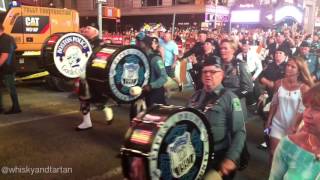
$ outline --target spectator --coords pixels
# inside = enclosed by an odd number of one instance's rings
[[[0,26],[0,80],[4,81],[4,83],[10,94],[12,105],[11,109],[5,112],[4,111],[1,88],[0,89],[0,113],[10,114],[14,114],[22,112],[20,107],[17,93],[15,83],[15,75],[14,56],[15,52],[14,52],[17,46],[16,45],[14,38],[4,32],[4,28],[2,24]]]
[[[285,49],[280,48],[276,51],[275,56],[273,61],[269,64],[267,66],[263,71],[260,76],[260,82],[264,89],[264,91],[259,98],[258,103],[258,111],[264,123],[264,128],[266,125],[270,107],[270,103],[272,99],[274,91],[274,85],[276,81],[283,78],[285,74],[286,61],[287,57],[287,49]],[[265,149],[267,148],[267,143],[269,140],[268,136],[264,136],[266,137],[266,142],[264,142],[258,146],[258,148]]]
[[[317,84],[307,92],[303,97],[303,102],[306,108],[303,114],[304,125],[301,131],[295,134],[290,135],[283,138],[276,149],[273,159],[269,180],[297,179],[308,179],[312,180],[320,178],[320,84]]]
[[[270,141],[270,154],[272,158],[275,149],[281,139],[285,136],[291,133],[295,132],[302,118],[302,114],[304,107],[302,100],[303,95],[313,84],[313,82],[310,75],[306,64],[303,59],[298,57],[294,57],[288,61],[285,71],[285,75],[283,79],[279,80],[275,83],[275,93],[272,100],[267,123],[266,124],[266,128],[271,128]]]
[[[164,36],[163,43],[160,44],[160,46],[162,50],[163,55],[163,59],[167,75],[171,78],[178,84],[180,84],[177,78],[175,78],[175,69],[177,62],[178,54],[179,56],[178,48],[177,44],[171,39],[171,34],[170,32],[166,32]]]

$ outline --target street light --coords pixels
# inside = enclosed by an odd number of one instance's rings
[[[102,5],[103,3],[107,3],[107,0],[97,0],[98,8],[98,24],[99,28],[98,26],[99,30],[99,38],[102,39]]]

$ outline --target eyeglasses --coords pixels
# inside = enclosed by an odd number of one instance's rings
[[[205,70],[201,72],[203,73],[201,74],[207,74],[208,73],[212,75],[213,75],[219,72],[223,72],[221,71],[217,70],[219,71],[213,70]]]

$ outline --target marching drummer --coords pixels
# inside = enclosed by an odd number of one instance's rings
[[[159,44],[158,38],[148,36],[143,33],[139,33],[136,38],[137,40],[137,46],[138,46],[143,49],[143,50],[147,55],[150,62],[150,67],[151,71],[150,75],[150,83],[142,87],[142,91],[145,95],[145,99],[146,107],[150,107],[155,104],[162,104],[166,105],[164,84],[166,83],[168,75],[167,75],[164,64],[159,52],[158,52],[156,47],[160,45]],[[133,118],[138,112],[134,109],[139,109],[139,104],[132,104],[130,112],[130,118]]]
[[[224,72],[220,63],[216,59],[212,59],[212,61],[208,61],[203,64],[203,68],[201,74],[201,79],[204,87],[194,93],[188,104],[189,107],[195,108],[203,112],[207,118],[210,124],[214,139],[214,157],[212,163],[208,165],[212,170],[207,176],[214,170],[219,172],[223,177],[223,179],[232,179],[234,176],[239,163],[239,159],[246,139],[246,133],[243,114],[241,104],[239,98],[231,91],[224,88],[222,84],[222,81],[224,77]]]
[[[90,115],[90,103],[92,103],[99,104],[105,115],[105,118],[108,124],[111,124],[113,119],[113,113],[111,108],[106,106],[105,105],[107,101],[107,98],[99,98],[100,96],[96,94],[93,93],[96,91],[90,91],[91,88],[89,86],[86,80],[86,78],[84,74],[80,79],[79,95],[80,105],[80,110],[83,116],[83,120],[81,124],[77,126],[76,130],[86,130],[92,128],[92,123]],[[99,50],[103,44],[103,42],[99,37],[99,32],[97,28],[94,24],[84,27],[81,35],[84,35],[89,41],[92,48],[94,54],[99,51]]]

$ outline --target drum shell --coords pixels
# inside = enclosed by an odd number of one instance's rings
[[[46,40],[41,50],[41,54],[42,64],[49,73],[54,76],[62,78],[69,79],[61,74],[57,68],[54,62],[54,55],[53,50],[54,52],[54,48],[59,38],[63,36],[63,35],[67,33],[57,33],[53,34],[49,37]],[[49,40],[50,40],[52,36],[57,36],[57,41],[53,42],[55,43],[50,43]]]
[[[108,54],[108,58],[106,59],[106,63],[107,63],[105,68],[92,67],[92,60],[96,58],[96,54],[93,54],[90,58],[87,65],[86,70],[86,79],[89,85],[90,93],[92,102],[97,102],[106,101],[110,95],[108,86],[107,75],[108,77],[107,69],[108,63],[112,54]],[[100,47],[100,49],[105,48],[109,48],[109,46],[105,45],[104,45]],[[114,47],[110,47],[110,48],[115,50]]]
[[[121,149],[123,170],[124,176],[129,178],[130,166],[130,160],[134,157],[139,157],[143,159],[143,161],[148,162],[148,163],[144,165],[148,179],[157,179],[150,175],[155,173],[150,169],[158,169],[154,167],[154,160],[166,156],[165,152],[175,141],[172,137],[169,144],[169,142],[163,143],[169,139],[169,136],[172,136],[172,133],[176,131],[175,128],[179,126],[184,126],[183,122],[184,123],[190,123],[182,119],[174,124],[169,124],[172,122],[167,122],[167,120],[171,121],[174,116],[185,112],[189,113],[194,114],[200,118],[202,122],[198,124],[203,124],[206,130],[207,136],[207,140],[206,144],[210,148],[204,151],[204,141],[202,145],[204,155],[200,159],[203,158],[203,159],[207,158],[207,164],[202,164],[201,167],[206,169],[211,160],[211,155],[213,151],[213,139],[212,134],[210,130],[210,126],[205,116],[201,113],[196,110],[191,108],[175,107],[166,108],[165,106],[158,106],[148,110],[147,114],[160,117],[158,121],[153,122],[144,119],[145,116],[136,119],[136,121],[132,127],[130,127],[126,135],[124,144]],[[163,141],[161,141],[158,150],[159,150],[157,158],[154,155],[155,152],[153,151],[157,146],[158,141],[160,136],[163,136]],[[140,142],[133,138],[136,131],[147,136],[141,137]],[[181,136],[187,132],[193,132],[192,125],[184,133],[180,132]],[[203,126],[200,130],[198,126],[195,131],[199,131],[199,133],[203,133]],[[166,133],[163,133],[163,128],[167,128],[170,127]],[[194,167],[200,167],[200,164],[195,164]],[[168,155],[170,158],[170,162],[172,162],[172,156]],[[178,134],[175,139],[180,139]],[[199,163],[199,158],[197,159],[196,163]],[[161,179],[166,179],[161,175]],[[193,144],[194,148],[197,144]],[[199,154],[201,152],[195,151]],[[180,179],[178,178],[172,178],[175,179]],[[199,177],[195,179],[199,179]],[[200,168],[199,173],[200,175]]]
[[[113,91],[120,86],[110,81],[110,74],[112,70],[113,72],[112,66],[114,67],[112,64],[119,54],[128,49],[138,49],[147,59],[147,55],[139,48],[135,46],[126,46],[119,48],[116,50],[106,58],[103,58],[98,61],[105,61],[106,64],[102,66],[98,65],[93,66],[94,62],[97,58],[97,54],[101,52],[104,48],[115,49],[115,46],[104,45],[99,52],[98,52],[89,59],[86,70],[86,78],[89,84],[91,96],[95,99],[103,98],[104,99],[110,97],[119,103],[130,103],[140,98],[141,95],[134,97],[129,94],[129,88],[127,94],[123,95],[129,97],[128,100],[119,98]],[[141,87],[144,85],[149,83],[150,75],[148,75],[142,84],[136,85]],[[146,72],[150,74],[150,67],[148,63],[148,66],[144,67]]]

